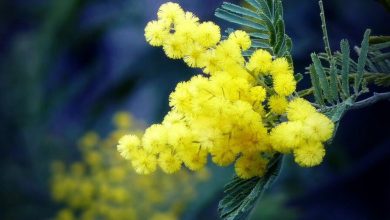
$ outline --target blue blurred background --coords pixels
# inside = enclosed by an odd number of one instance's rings
[[[75,143],[78,137],[88,130],[93,129],[103,133],[109,131],[109,121],[113,113],[120,110],[131,111],[136,118],[149,124],[160,121],[168,109],[168,96],[178,82],[187,79],[197,71],[186,68],[183,62],[167,59],[160,48],[154,48],[146,44],[143,35],[143,30],[147,22],[155,18],[158,7],[165,1],[159,0],[114,0],[110,1],[98,0],[2,0],[0,4],[0,202],[0,219],[50,219],[59,207],[51,201],[48,188],[49,164],[54,159],[72,160],[79,157]],[[329,147],[323,165],[310,169],[299,168],[286,157],[283,173],[273,188],[258,205],[255,219],[390,219],[390,178],[389,174],[390,162],[390,103],[383,101],[368,108],[349,112],[343,119],[333,144]],[[366,28],[371,28],[374,35],[390,35],[389,23],[390,13],[376,0],[324,0],[332,49],[337,50],[341,38],[348,38],[352,45],[359,45]],[[293,56],[297,72],[304,72],[304,67],[310,63],[309,56],[312,51],[321,52],[323,47],[318,4],[316,0],[289,1],[284,1],[286,28],[294,43]],[[182,0],[178,1],[185,10],[192,11],[203,20],[211,20],[225,27],[229,25],[213,16],[214,10],[223,2],[219,0]],[[213,195],[209,195],[192,219],[217,219],[216,207],[223,191],[219,191]],[[214,187],[222,189],[221,181],[207,183]],[[303,82],[301,86],[306,87],[307,83]]]

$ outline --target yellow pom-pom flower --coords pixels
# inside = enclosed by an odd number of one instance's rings
[[[278,58],[276,59],[272,62],[271,71],[270,70],[271,73],[274,77],[280,75],[284,75],[286,74],[291,75],[292,73],[291,67],[286,58],[282,57],[283,58]]]
[[[164,51],[167,56],[172,59],[179,59],[183,58],[185,50],[187,49],[186,44],[186,39],[182,36],[176,34],[172,34],[165,42],[164,40],[163,47]]]
[[[296,163],[303,167],[312,167],[318,165],[322,162],[323,158],[325,155],[325,150],[323,146],[320,142],[312,142],[314,143],[309,143],[302,146],[294,150],[294,159]]]
[[[201,149],[196,151],[192,150],[191,150],[184,155],[183,156],[183,161],[186,166],[191,170],[195,170],[193,171],[199,170],[203,168],[207,162],[207,153],[209,153],[205,150]]]
[[[137,150],[140,145],[140,141],[138,137],[134,135],[126,135],[121,138],[120,139],[118,143],[117,148],[121,156],[125,158],[126,159],[130,159],[131,155],[133,151]]]
[[[204,53],[206,52],[205,48],[198,44],[194,44],[193,46],[188,48],[184,57],[184,62],[190,67],[202,67],[202,66],[204,63]]]
[[[270,107],[271,112],[273,112],[280,115],[285,113],[288,103],[287,99],[284,96],[274,95],[270,97],[268,101],[269,109]]]
[[[145,37],[148,43],[153,46],[162,46],[165,41],[169,35],[169,30],[162,21],[152,21],[148,23],[145,28]]]
[[[273,128],[270,135],[270,139],[272,146],[274,150],[283,153],[290,153],[292,150],[300,145],[303,139],[302,134],[302,124],[299,120],[295,122],[284,122]]]
[[[258,155],[254,155],[246,156],[244,155],[237,160],[235,164],[235,171],[239,177],[243,178],[244,179],[248,179],[257,176],[262,176],[264,173],[266,168],[267,162],[267,161],[263,159]]]
[[[273,77],[273,85],[275,92],[279,95],[284,96],[288,96],[292,94],[295,91],[296,87],[296,82],[293,75],[291,74],[281,74]]]
[[[235,31],[229,35],[229,39],[230,39],[237,43],[243,51],[244,51],[250,48],[251,44],[251,40],[249,36],[245,31],[238,30],[236,31]]]
[[[175,24],[180,20],[184,18],[185,14],[185,13],[179,4],[170,2],[167,3],[163,4],[162,4],[159,9],[157,14],[158,18],[168,26],[172,25],[170,24]]]
[[[212,161],[218,165],[221,166],[227,166],[234,162],[237,156],[237,154],[232,151],[234,150],[227,150],[220,147],[215,147],[211,149],[210,152],[212,156]]]
[[[326,141],[331,138],[333,133],[334,127],[334,125],[332,121],[324,115],[319,113],[313,113],[308,116],[303,122],[303,131],[307,138],[318,140],[323,142]]]
[[[261,49],[257,50],[251,55],[251,56],[248,63],[246,65],[247,69],[250,71],[254,72],[256,75],[261,74],[266,74],[271,70],[272,62],[272,56],[268,51]]]
[[[140,149],[135,152],[134,151],[134,156],[132,158],[131,162],[134,169],[138,174],[149,174],[155,171],[157,167],[157,160],[156,156],[141,149]]]
[[[163,151],[167,148],[168,138],[168,131],[165,126],[164,126],[160,124],[155,124],[148,128],[145,132],[142,139],[142,145],[144,149],[148,152],[153,154],[157,154]]]
[[[168,151],[165,151],[160,154],[159,153],[158,163],[162,170],[167,173],[173,173],[179,171],[181,167],[182,162],[179,156],[175,154],[173,154],[170,150],[166,150]]]
[[[265,91],[264,87],[260,86],[257,86],[250,88],[249,94],[250,93],[251,100],[256,101],[263,102],[266,98],[266,89]]]
[[[238,44],[232,40],[225,40],[220,42],[218,46],[216,47],[215,52],[222,69],[227,70],[228,70],[231,65],[243,64],[244,63],[244,59],[241,52],[242,52]]]
[[[204,22],[200,24],[196,32],[195,33],[196,41],[202,46],[207,48],[215,46],[220,40],[221,38],[220,28],[212,22]]]
[[[316,109],[306,100],[302,98],[296,98],[290,102],[289,103],[287,109],[287,116],[288,120],[293,121],[304,120],[310,115],[311,115],[316,112]]]

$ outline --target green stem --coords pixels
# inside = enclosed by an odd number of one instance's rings
[[[329,41],[327,29],[326,22],[325,14],[324,10],[323,1],[321,0],[319,0],[320,13],[321,21],[322,25],[321,25],[323,33],[323,39],[325,47],[325,49],[329,59],[330,60],[332,56],[332,54]]]

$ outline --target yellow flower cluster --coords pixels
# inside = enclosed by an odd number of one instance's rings
[[[71,164],[67,167],[63,162],[54,162],[51,181],[51,193],[54,200],[63,204],[63,208],[57,213],[55,220],[68,220],[79,219],[86,220],[103,219],[110,220],[130,219],[174,220],[179,219],[185,207],[195,196],[194,188],[201,182],[208,178],[207,170],[193,175],[184,170],[174,175],[170,176],[157,172],[149,176],[140,176],[135,173],[125,160],[120,160],[120,156],[114,147],[119,137],[131,130],[135,131],[133,127],[135,122],[127,112],[120,112],[115,115],[114,119],[117,129],[106,138],[102,140],[96,132],[88,132],[79,142],[80,149],[82,154],[82,160]]]
[[[158,20],[149,22],[145,29],[146,40],[153,46],[162,46],[167,56],[176,59],[182,59],[191,67],[203,69],[204,75],[198,75],[186,82],[179,83],[169,99],[171,110],[166,116],[161,124],[155,124],[148,128],[141,139],[134,135],[127,135],[121,138],[118,145],[118,150],[124,158],[130,160],[137,173],[146,174],[154,172],[158,165],[165,173],[172,173],[180,170],[182,164],[192,170],[198,170],[206,165],[208,156],[211,155],[212,161],[222,167],[235,163],[235,172],[242,178],[249,178],[263,175],[266,169],[268,160],[277,152],[287,153],[294,151],[296,161],[303,166],[312,166],[320,163],[324,154],[322,143],[331,137],[333,130],[333,123],[323,115],[319,113],[304,99],[294,99],[293,94],[296,88],[296,83],[291,66],[285,58],[274,58],[268,51],[260,49],[253,52],[249,60],[243,57],[242,52],[250,48],[251,42],[249,35],[243,31],[235,31],[225,39],[221,39],[220,28],[212,22],[201,22],[192,12],[185,12],[177,3],[166,3],[161,6],[158,12]],[[281,123],[287,112],[288,122]],[[313,139],[310,133],[315,134]]]

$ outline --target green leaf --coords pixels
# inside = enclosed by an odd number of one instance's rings
[[[318,76],[316,73],[314,66],[315,65],[311,65],[309,66],[309,70],[311,81],[311,83],[314,89],[314,96],[317,104],[324,105],[324,99],[322,95],[321,89]]]
[[[245,16],[251,17],[252,18],[259,19],[259,17],[257,13],[252,11],[252,10],[230,3],[226,2],[222,2],[224,3],[221,6],[221,8],[225,9],[231,12]]]
[[[255,32],[251,32],[249,33],[248,33],[251,37],[260,39],[269,40],[269,34]]]
[[[285,28],[284,23],[282,18],[279,18],[276,23],[276,42],[275,49],[274,49],[276,54],[280,54],[280,50],[285,42],[284,43],[285,35]]]
[[[265,49],[277,57],[286,57],[292,65],[291,53],[291,41],[285,33],[285,28],[283,20],[283,9],[281,0],[244,0],[250,5],[246,7],[224,2],[221,7],[217,9],[215,13],[216,17],[223,19],[232,23],[240,25],[246,28],[254,29],[254,31],[249,32],[252,42],[251,48],[243,53],[244,56],[250,56],[254,49],[260,48]]]
[[[315,70],[315,72],[318,76],[319,82],[325,98],[328,102],[332,102],[332,98],[329,84],[324,70],[320,60],[319,60],[318,56],[314,53],[312,53],[311,56],[314,66]]]
[[[360,86],[362,82],[364,70],[364,68],[366,64],[367,57],[369,45],[369,37],[371,30],[369,29],[365,32],[363,40],[361,44],[361,48],[360,53],[358,60],[357,73],[354,85],[354,88],[355,94],[358,94]]]
[[[335,102],[338,102],[338,95],[337,78],[337,72],[336,65],[334,57],[331,61],[330,66],[330,87],[332,98]]]
[[[377,56],[371,59],[374,61],[381,61],[387,59],[389,59],[390,57],[390,52],[386,53],[384,53]]]
[[[217,17],[233,23],[234,23],[251,28],[261,31],[267,31],[267,28],[263,25],[259,23],[257,23],[245,17],[239,16],[226,10],[218,8],[215,13],[216,18]]]
[[[269,18],[272,18],[272,12],[267,2],[265,1],[267,0],[258,0],[256,1],[260,4],[260,8],[261,8],[263,13]]]
[[[381,43],[370,45],[370,51],[376,50],[380,50],[385,49],[390,47],[390,41],[382,43]]]
[[[249,215],[258,199],[262,194],[276,179],[279,174],[281,168],[282,162],[282,154],[276,154],[270,161],[265,174],[263,177],[257,177],[245,180],[238,177],[234,177],[232,181],[226,185],[224,189],[225,197],[220,201],[218,209],[222,220],[238,220],[245,219]]]
[[[257,8],[261,8],[261,7],[260,3],[256,0],[245,0],[245,2],[246,2],[252,6],[252,7]]]
[[[283,14],[283,8],[282,1],[280,0],[276,0],[274,1],[275,13],[274,18],[278,19],[278,18],[282,17],[282,19],[284,15]]]
[[[252,40],[252,42],[251,47],[256,48],[260,48],[264,49],[269,48],[269,45],[267,43],[257,40],[253,39],[255,40]]]
[[[350,52],[350,48],[349,44],[347,40],[342,40],[340,44],[341,49],[342,53],[342,89],[346,97],[348,97],[350,96],[349,85],[349,68]]]
[[[298,82],[302,80],[303,79],[303,75],[300,73],[298,73],[294,75],[295,80]]]
[[[275,44],[276,38],[276,29],[274,24],[271,19],[266,16],[263,12],[258,12],[259,16],[260,16],[262,21],[266,26],[268,30],[268,32],[270,36],[270,44],[273,45]]]

